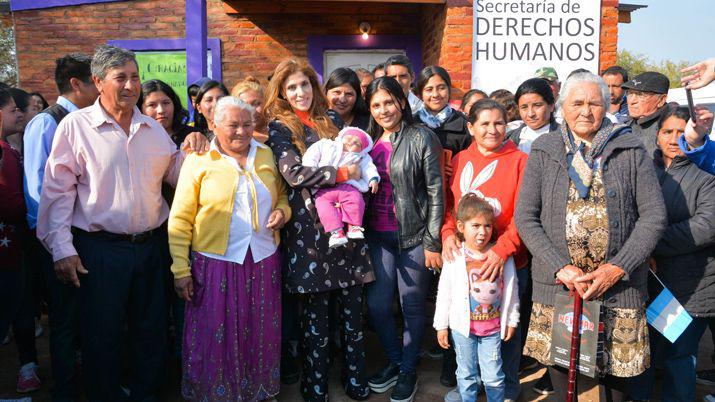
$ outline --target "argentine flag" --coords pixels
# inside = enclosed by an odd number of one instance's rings
[[[687,312],[668,289],[665,286],[661,292],[646,310],[647,318],[648,323],[672,343],[674,343],[685,330],[692,321],[692,317]]]

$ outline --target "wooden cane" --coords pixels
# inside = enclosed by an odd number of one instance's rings
[[[576,396],[577,395],[576,382],[578,372],[577,363],[578,365],[581,336],[580,331],[581,316],[582,314],[583,301],[578,292],[573,292],[574,300],[573,316],[570,359],[568,377],[567,402],[573,402],[577,399]]]

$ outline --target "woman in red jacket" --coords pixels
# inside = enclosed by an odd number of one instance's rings
[[[517,269],[520,297],[524,290],[526,283],[525,275],[527,262],[527,253],[517,232],[513,217],[519,188],[528,156],[519,150],[515,144],[510,141],[505,141],[507,116],[503,106],[490,99],[484,99],[475,103],[470,110],[467,127],[473,138],[472,144],[466,149],[457,154],[452,160],[453,174],[446,192],[446,202],[445,221],[441,233],[443,241],[443,258],[449,261],[453,260],[453,253],[460,253],[461,241],[457,238],[455,212],[459,198],[468,193],[474,193],[484,199],[495,209],[495,244],[487,254],[484,264],[484,275],[489,277],[492,281],[501,274],[505,262],[509,256],[513,256]],[[513,338],[502,346],[502,357],[504,365],[506,387],[505,400],[517,400],[519,393],[518,369],[521,352],[521,337],[519,326]]]

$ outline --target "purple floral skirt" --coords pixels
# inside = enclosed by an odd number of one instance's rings
[[[281,314],[281,289],[280,260],[278,252],[256,264],[249,249],[243,264],[239,264],[215,259],[193,252],[192,273],[194,294],[191,302],[186,303],[183,348],[183,366],[182,395],[189,401],[259,401],[269,399],[278,394],[280,386]]]

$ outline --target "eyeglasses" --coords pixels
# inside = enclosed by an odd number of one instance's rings
[[[652,92],[639,91],[631,90],[626,90],[626,96],[635,99],[645,99],[653,96],[657,96],[661,94],[659,94]]]

